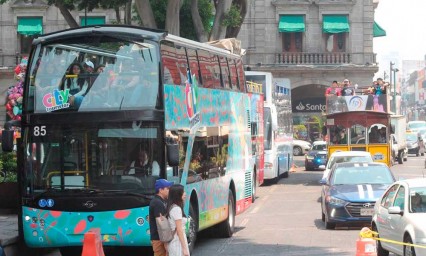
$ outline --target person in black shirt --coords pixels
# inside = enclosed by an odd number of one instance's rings
[[[154,253],[154,256],[167,256],[167,252],[165,244],[162,242],[160,240],[156,223],[156,218],[162,216],[166,216],[166,201],[168,197],[169,191],[170,186],[173,185],[173,182],[170,182],[164,179],[158,179],[155,184],[156,195],[154,197],[151,201],[149,207],[149,217],[150,231],[151,241]]]
[[[355,94],[354,88],[350,87],[351,85],[350,86],[350,81],[347,79],[346,78],[343,82],[343,87],[341,91],[341,95],[344,96],[351,96]]]

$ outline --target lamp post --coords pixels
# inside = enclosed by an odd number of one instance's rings
[[[394,88],[393,96],[394,98],[394,106],[395,114],[397,114],[397,110],[396,97],[396,73],[400,70],[397,68],[395,68],[391,71],[393,71],[393,78],[394,86],[393,84]]]
[[[396,97],[395,86],[392,80],[393,78],[392,71],[393,73],[393,67],[395,64],[395,63],[391,61],[390,64],[390,71],[389,76],[390,82],[390,86],[393,86],[393,106],[394,106],[393,110],[396,115],[396,106],[395,102]]]

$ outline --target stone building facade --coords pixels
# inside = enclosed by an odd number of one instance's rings
[[[307,139],[313,140],[312,134],[318,134],[323,118],[322,113],[325,108],[325,88],[331,85],[334,80],[341,82],[345,79],[349,79],[353,85],[365,86],[370,85],[378,68],[373,50],[373,36],[385,36],[385,32],[374,21],[374,12],[379,0],[251,0],[249,4],[247,14],[239,36],[243,46],[247,51],[245,58],[245,65],[253,71],[260,71],[271,72],[276,79],[289,78],[291,83],[291,94],[294,125],[305,125],[307,129]]]
[[[6,118],[5,107],[6,94],[8,87],[16,83],[13,74],[13,70],[22,57],[28,56],[32,40],[38,34],[45,34],[69,28],[69,27],[59,9],[54,6],[50,6],[45,3],[48,1],[38,0],[11,0],[0,6],[0,107],[0,126],[3,126]],[[108,24],[116,22],[116,15],[114,10],[107,10],[99,9],[91,12],[79,11],[70,12],[79,25],[84,25],[86,22],[88,25],[95,24]],[[124,11],[121,11],[122,18]]]

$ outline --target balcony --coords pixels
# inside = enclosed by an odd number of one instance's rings
[[[322,53],[300,52],[288,53],[287,51],[282,53],[277,53],[275,59],[275,63],[280,64],[291,64],[295,65],[299,64],[304,65],[304,64],[309,65],[327,65],[346,64],[350,64],[352,60],[351,58],[351,54],[345,52],[337,53]]]

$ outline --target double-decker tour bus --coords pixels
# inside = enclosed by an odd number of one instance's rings
[[[363,89],[359,88],[354,95],[345,96],[331,95],[326,95],[326,126],[327,130],[326,134],[328,157],[335,151],[365,151],[370,153],[374,161],[384,163],[390,167],[393,161],[391,153],[392,148],[390,139],[391,129],[391,113],[389,109],[389,94],[373,94],[367,89]],[[351,89],[355,92],[355,87]]]
[[[36,248],[56,247],[64,250],[82,246],[84,234],[91,229],[99,229],[104,247],[150,246],[149,203],[155,192],[154,182],[161,177],[184,185],[187,196],[184,209],[190,220],[187,231],[190,248],[194,246],[197,232],[216,225],[219,236],[230,237],[234,233],[235,217],[250,206],[254,190],[250,117],[255,108],[250,108],[250,96],[246,91],[244,74],[241,56],[213,46],[188,40],[160,31],[128,26],[95,26],[66,30],[40,36],[33,41],[25,82],[24,105],[21,123],[22,136],[17,145],[21,207],[19,215],[20,230],[27,245]],[[9,130],[4,130],[3,145],[4,150],[13,150]],[[95,72],[91,69],[83,70],[88,66],[95,67]]]
[[[268,72],[252,71],[245,71],[247,83],[260,84],[264,97],[264,112],[263,116],[264,122],[264,178],[272,181],[277,182],[280,177],[288,177],[289,171],[292,165],[292,145],[291,125],[287,124],[287,120],[283,114],[285,112],[282,108],[282,94],[273,81],[272,73]],[[288,132],[284,132],[288,126],[289,127]],[[290,110],[290,118],[291,116],[291,108],[287,108]],[[279,123],[286,124],[279,126]]]

